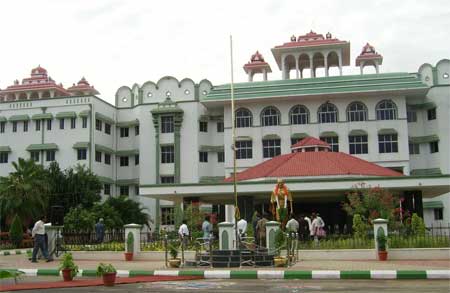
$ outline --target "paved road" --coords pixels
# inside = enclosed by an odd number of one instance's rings
[[[237,280],[199,280],[187,282],[183,281],[171,282],[143,283],[123,285],[119,285],[111,288],[100,287],[78,288],[43,290],[33,290],[33,292],[45,292],[49,293],[64,292],[141,292],[221,292],[229,293],[240,292],[250,293],[255,292],[260,293],[264,292],[291,293],[316,293],[320,292],[335,293],[351,292],[354,293],[395,293],[410,293],[414,292],[427,293],[450,293],[450,282],[447,280],[380,280],[339,280],[335,281],[327,280]]]

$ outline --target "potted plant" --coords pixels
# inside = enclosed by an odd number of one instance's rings
[[[171,245],[169,248],[169,252],[172,258],[172,259],[169,260],[169,263],[170,267],[175,268],[176,268],[180,267],[181,263],[181,259],[179,258],[177,258],[178,252],[178,251],[175,247]]]
[[[127,241],[126,250],[124,254],[125,254],[125,260],[127,261],[131,261],[133,260],[134,244],[134,237],[132,232],[129,232],[127,236]]]
[[[72,281],[74,276],[76,276],[78,272],[78,266],[74,263],[72,254],[70,253],[65,253],[62,258],[60,263],[59,270],[62,271],[63,279],[65,282],[70,281]]]
[[[275,236],[275,240],[274,242],[275,248],[274,265],[277,267],[282,267],[286,266],[287,262],[287,258],[282,256],[281,255],[281,250],[284,245],[286,240],[283,232],[280,228],[276,233]]]
[[[386,237],[383,229],[379,228],[378,230],[377,237],[378,255],[378,259],[381,261],[386,261],[387,259],[387,254],[386,247],[387,239]]]
[[[97,276],[102,276],[104,285],[107,286],[114,286],[117,272],[115,268],[110,264],[108,264],[100,263],[97,268],[96,272]]]

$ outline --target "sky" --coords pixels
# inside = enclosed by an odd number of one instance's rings
[[[434,64],[444,58],[450,58],[450,0],[421,1],[411,0],[387,1],[334,0],[294,1],[282,0],[234,1],[194,0],[190,1],[90,0],[71,1],[67,0],[14,1],[0,0],[0,88],[4,89],[18,79],[28,77],[32,68],[40,64],[55,81],[69,87],[83,76],[101,92],[100,97],[113,104],[116,90],[123,85],[141,84],[149,80],[156,82],[163,76],[173,76],[180,80],[188,76],[196,82],[206,78],[216,85],[230,82],[230,54],[229,35],[233,36],[234,76],[235,82],[244,82],[248,79],[242,67],[257,49],[272,67],[271,80],[281,79],[281,74],[269,49],[289,41],[291,35],[302,35],[312,30],[323,35],[329,31],[334,37],[351,42],[351,66],[343,70],[345,74],[359,73],[354,61],[366,42],[371,43],[384,58],[381,72],[416,72],[422,63]]]

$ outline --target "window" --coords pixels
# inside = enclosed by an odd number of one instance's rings
[[[173,116],[161,116],[161,133],[173,133],[174,131],[174,121]]]
[[[377,120],[396,120],[397,118],[397,108],[395,104],[392,101],[388,100],[384,100],[379,103],[376,107],[376,114]]]
[[[32,160],[36,162],[39,162],[40,152],[41,151],[31,151],[30,154],[31,161]]]
[[[75,129],[76,127],[76,118],[71,118],[71,129]]]
[[[15,121],[13,122],[13,126],[12,130],[13,132],[17,132],[17,122]]]
[[[309,113],[308,109],[304,106],[300,105],[297,105],[292,108],[290,112],[290,124],[296,125],[301,124],[308,124],[309,122]]]
[[[87,156],[87,149],[83,148],[77,150],[77,160],[86,160]]]
[[[200,132],[208,132],[207,127],[208,129],[208,123],[205,121],[199,121],[199,128]]]
[[[101,131],[102,131],[102,121],[98,119],[95,120],[96,124],[96,130]]]
[[[435,153],[439,152],[439,148],[438,141],[434,141],[429,143],[430,147],[430,153]]]
[[[318,112],[318,117],[319,123],[333,123],[338,121],[338,111],[335,105],[334,105],[330,103],[326,103],[322,105],[321,105]]]
[[[100,151],[96,151],[95,154],[95,161],[97,162],[101,162],[102,160],[102,153]]]
[[[8,152],[0,152],[0,163],[8,163]]]
[[[139,186],[137,185],[133,186],[135,187],[135,192],[134,193],[135,195],[139,195]]]
[[[252,127],[253,123],[252,119],[252,115],[250,111],[248,109],[242,108],[235,111],[235,127],[238,128]]]
[[[420,144],[409,143],[409,154],[414,155],[420,154]]]
[[[55,161],[55,150],[47,150],[46,153],[46,161]]]
[[[252,141],[236,141],[236,159],[251,159],[252,157]]]
[[[137,154],[134,156],[135,164],[135,165],[139,165],[139,161],[140,157],[139,159],[139,154]]]
[[[87,128],[87,120],[88,122],[87,118],[88,117],[82,117],[82,128]]]
[[[106,165],[110,165],[111,163],[111,156],[110,154],[106,154],[105,152],[104,157],[104,161]]]
[[[129,196],[129,186],[120,186],[120,195],[123,196]]]
[[[161,146],[161,163],[174,163],[174,146],[172,145],[169,145],[165,146]]]
[[[443,208],[434,208],[434,220],[443,220]]]
[[[280,139],[265,139],[267,140],[263,140],[263,158],[271,158],[277,156],[281,154],[281,143]]]
[[[199,161],[202,162],[208,162],[208,153],[203,151],[200,151],[199,154]]]
[[[333,152],[339,152],[339,143],[338,145],[339,140],[337,136],[333,136],[335,137],[320,137],[320,140],[327,142],[330,145],[332,153]]]
[[[223,152],[219,152],[217,153],[218,157],[218,161],[219,163],[223,163],[225,159],[225,153]]]
[[[304,138],[291,138],[291,146],[295,145],[297,143]]]
[[[379,149],[379,153],[394,153],[398,152],[398,138],[397,134],[385,134],[381,135],[378,135]]]
[[[105,133],[109,135],[111,134],[111,125],[107,123],[105,123]]]
[[[35,125],[36,131],[40,131],[41,127],[41,121],[40,120],[36,120],[35,123]]]
[[[262,111],[261,118],[261,125],[264,126],[275,126],[280,124],[280,115],[278,110],[274,107],[267,107]]]
[[[5,132],[6,122],[0,122],[0,133],[4,133]]]
[[[168,184],[175,183],[175,179],[174,176],[161,176],[160,178],[161,184]]]
[[[427,119],[430,120],[435,120],[436,118],[436,108],[432,108],[432,109],[427,110]]]
[[[224,132],[224,122],[222,121],[218,121],[217,124],[217,132],[220,133]]]
[[[365,105],[363,103],[359,102],[353,102],[348,106],[347,111],[347,120],[352,122],[355,121],[366,121],[367,119],[367,109]]]
[[[59,122],[59,127],[60,129],[64,129],[64,123],[65,119],[60,119]]]
[[[407,122],[417,122],[417,112],[412,110],[408,110],[407,113]]]
[[[120,166],[128,166],[129,164],[129,157],[127,156],[123,156],[119,157],[120,159]]]
[[[135,132],[135,136],[139,136],[140,130],[139,124],[138,126],[137,124],[134,128]]]
[[[51,131],[52,127],[52,120],[47,120],[47,130],[50,131]]]
[[[104,194],[107,195],[111,195],[111,185],[109,184],[104,184]]]
[[[23,124],[23,130],[24,132],[28,132],[28,121],[24,121]]]
[[[174,217],[174,208],[172,207],[162,207],[161,210],[161,225],[173,225],[175,224]]]
[[[120,130],[120,137],[128,137],[129,135],[129,128],[125,127],[121,127]]]
[[[352,136],[349,136],[349,150],[350,154],[367,154],[368,152],[368,136],[366,135],[356,135]]]

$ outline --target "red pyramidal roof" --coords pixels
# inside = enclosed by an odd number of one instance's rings
[[[309,147],[318,146],[330,148],[330,145],[326,142],[313,137],[307,137],[303,139],[302,139],[295,144],[291,146],[292,149],[302,147]]]

